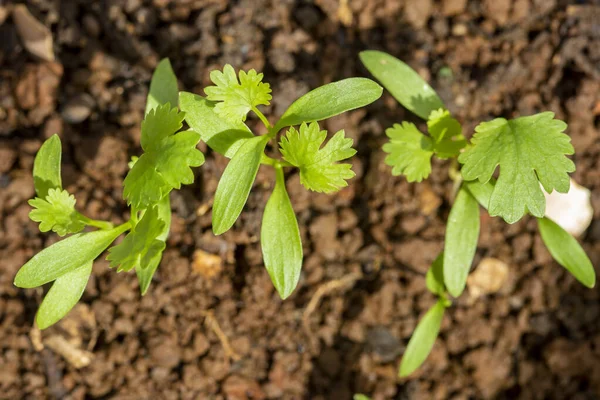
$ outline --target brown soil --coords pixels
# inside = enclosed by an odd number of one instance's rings
[[[379,399],[517,398],[528,399],[600,399],[600,291],[585,289],[551,260],[529,218],[510,227],[482,212],[482,231],[475,264],[483,257],[496,257],[511,266],[508,281],[500,292],[471,302],[466,294],[451,308],[430,358],[413,377],[397,380],[397,365],[419,317],[434,300],[425,287],[424,272],[441,247],[452,188],[445,163],[436,163],[429,181],[416,186],[392,175],[383,162],[384,128],[403,119],[415,120],[387,94],[372,106],[330,120],[325,125],[331,132],[344,127],[360,150],[354,162],[357,179],[334,197],[305,192],[296,174],[287,177],[291,196],[300,223],[306,257],[299,288],[285,303],[276,294],[262,265],[258,236],[262,211],[274,179],[270,170],[262,169],[243,215],[232,231],[218,238],[211,235],[211,199],[227,160],[207,150],[207,163],[197,171],[196,183],[173,194],[174,223],[164,259],[147,297],[140,297],[134,275],[116,274],[100,259],[80,304],[62,323],[41,334],[46,349],[39,351],[40,337],[31,327],[43,290],[20,290],[11,285],[17,269],[36,252],[58,238],[38,233],[36,224],[29,221],[27,200],[33,196],[32,162],[43,140],[58,131],[64,143],[63,169],[65,186],[77,196],[79,208],[91,217],[119,221],[127,217],[120,191],[129,156],[139,153],[139,128],[152,69],[161,57],[170,57],[183,89],[198,92],[208,83],[208,72],[228,62],[238,67],[261,69],[274,89],[274,100],[266,115],[279,116],[293,99],[320,84],[350,76],[367,76],[356,55],[362,49],[382,49],[403,59],[429,79],[470,135],[476,122],[496,116],[512,117],[550,109],[567,122],[577,154],[575,180],[591,189],[596,218],[582,241],[595,265],[600,265],[600,6],[584,1],[532,0],[418,0],[296,0],[199,0],[49,1],[26,1],[30,11],[52,31],[57,62],[37,61],[22,48],[10,12],[12,5],[0,5],[0,372],[0,398],[141,399],[348,399],[358,391]],[[321,290],[308,315],[304,311],[322,285],[343,278],[331,291]]]

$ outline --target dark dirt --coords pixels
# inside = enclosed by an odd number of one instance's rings
[[[273,119],[296,97],[323,83],[347,77],[367,75],[356,55],[362,49],[382,49],[404,60],[429,80],[470,133],[477,122],[497,116],[512,117],[550,109],[567,122],[576,152],[576,181],[592,190],[595,219],[582,241],[595,265],[600,265],[600,5],[587,1],[529,0],[424,0],[414,1],[364,0],[238,0],[197,0],[52,1],[30,0],[26,6],[53,34],[56,62],[38,61],[23,49],[10,14],[12,4],[0,3],[0,362],[0,398],[231,399],[348,399],[358,391],[379,399],[600,399],[600,291],[585,289],[551,260],[529,218],[510,227],[482,212],[482,231],[475,264],[484,257],[498,258],[510,266],[509,280],[498,293],[472,301],[466,293],[449,312],[430,358],[412,378],[397,380],[397,365],[417,320],[434,300],[425,288],[424,272],[441,247],[451,192],[446,163],[436,163],[429,182],[416,186],[392,175],[383,162],[384,128],[403,119],[415,120],[387,94],[372,106],[329,120],[325,125],[331,132],[344,127],[360,152],[354,162],[357,179],[334,197],[305,192],[297,175],[288,176],[289,191],[300,222],[306,257],[299,288],[287,302],[279,300],[262,265],[259,243],[260,216],[274,179],[270,170],[262,169],[243,215],[232,231],[218,238],[211,234],[211,200],[226,160],[207,151],[207,163],[197,171],[196,183],[173,194],[173,226],[165,257],[147,296],[140,298],[134,275],[116,274],[99,259],[81,303],[63,322],[42,334],[44,344],[53,335],[94,354],[89,366],[79,369],[51,348],[37,351],[32,322],[44,290],[20,290],[11,285],[17,269],[36,252],[58,238],[39,234],[35,223],[29,221],[27,200],[33,196],[31,169],[35,153],[44,139],[57,131],[64,142],[63,171],[65,186],[76,195],[79,208],[91,217],[122,221],[127,215],[120,191],[129,156],[139,153],[140,126],[151,71],[161,57],[170,57],[183,89],[202,93],[210,70],[231,62],[235,67],[261,69],[274,89],[274,102],[265,112]],[[321,284],[351,276],[346,285],[323,297],[303,327],[302,314]]]

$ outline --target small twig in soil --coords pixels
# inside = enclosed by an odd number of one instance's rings
[[[91,362],[94,356],[93,353],[77,348],[63,337],[58,335],[49,336],[44,342],[47,348],[48,348],[65,359],[71,365],[78,369],[88,366]]]
[[[310,327],[310,318],[319,305],[323,297],[337,290],[345,290],[353,286],[355,282],[363,277],[363,273],[359,271],[360,272],[353,272],[339,279],[330,281],[323,284],[317,289],[308,304],[304,312],[303,311],[302,322],[303,328],[309,340],[310,344],[313,349],[316,348],[316,339]]]
[[[222,330],[219,324],[212,311],[207,311],[203,313],[205,317],[205,325],[211,329],[217,336],[222,345],[225,352],[228,357],[233,360],[237,361],[241,359],[241,356],[235,352],[235,351],[231,346],[229,340],[225,334]]]

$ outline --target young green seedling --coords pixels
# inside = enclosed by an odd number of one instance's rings
[[[387,129],[386,133],[390,140],[382,149],[388,153],[385,162],[392,167],[392,175],[404,175],[409,182],[420,182],[431,174],[431,158],[453,159],[451,175],[456,184],[457,191],[447,224],[444,249],[432,265],[426,277],[428,289],[440,299],[422,318],[410,340],[400,366],[400,376],[407,376],[420,366],[431,350],[440,328],[445,308],[451,305],[448,294],[456,298],[463,292],[477,247],[480,219],[480,204],[492,216],[499,216],[511,225],[528,213],[536,217],[542,239],[555,260],[589,289],[595,286],[595,272],[591,262],[575,238],[545,216],[545,199],[542,189],[549,193],[553,190],[564,193],[569,190],[569,173],[574,172],[576,166],[566,156],[575,153],[569,138],[564,132],[568,125],[555,118],[551,111],[509,120],[500,118],[478,124],[470,143],[464,137],[460,123],[452,117],[437,94],[417,73],[404,63],[390,55],[379,51],[366,51],[359,54],[363,64],[403,106],[427,122],[428,135],[423,134],[413,123],[404,122]],[[492,178],[499,166],[498,179]]]
[[[40,223],[39,228],[43,233],[51,230],[61,236],[72,235],[39,252],[18,271],[13,284],[19,287],[32,288],[53,282],[37,312],[36,321],[39,329],[45,329],[65,316],[81,297],[91,273],[93,261],[108,248],[110,265],[119,271],[136,270],[142,296],[147,291],[153,276],[161,260],[170,226],[171,216],[169,194],[172,190],[193,182],[194,176],[190,168],[200,166],[204,161],[203,154],[196,148],[201,136],[193,131],[181,131],[184,114],[177,110],[178,94],[177,80],[169,62],[166,58],[160,62],[153,75],[147,102],[146,115],[141,127],[141,145],[144,152],[139,158],[134,158],[130,164],[131,169],[124,181],[124,198],[131,207],[130,220],[116,227],[110,222],[93,220],[76,211],[75,197],[62,187],[61,174],[61,141],[56,134],[43,144],[35,158],[33,173],[37,197],[28,203],[34,208],[29,215],[32,220]],[[116,238],[125,232],[129,232],[121,243],[109,248]],[[82,232],[87,226],[98,230]]]
[[[274,189],[265,207],[261,230],[261,244],[265,266],[278,293],[284,300],[292,293],[299,280],[303,257],[303,250],[297,221],[285,185],[284,168],[295,168],[299,170],[301,184],[308,190],[326,193],[331,193],[342,189],[354,175],[350,164],[340,162],[353,156],[356,152],[352,147],[352,139],[346,138],[343,130],[339,131],[324,145],[328,133],[319,127],[318,121],[370,104],[381,96],[383,90],[377,83],[365,78],[350,78],[322,86],[297,99],[284,113],[275,124],[271,123],[259,109],[260,105],[269,105],[271,98],[271,89],[269,84],[262,82],[263,76],[254,70],[237,74],[231,65],[226,65],[222,71],[216,70],[211,72],[210,77],[214,85],[205,88],[206,97],[181,91],[179,102],[187,123],[215,151],[231,159],[219,182],[213,204],[213,232],[219,235],[229,230],[237,220],[247,200],[260,166],[265,165],[275,170]],[[268,133],[256,136],[244,122],[249,112],[253,112],[265,126]],[[274,159],[265,154],[266,146],[286,127],[279,143],[282,159]]]

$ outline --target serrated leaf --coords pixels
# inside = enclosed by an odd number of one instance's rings
[[[273,191],[266,205],[263,216],[261,231],[261,245],[265,266],[277,291],[282,299],[286,299],[296,288],[300,275],[303,257],[303,251],[298,223],[287,192],[282,169],[279,166],[276,170],[276,183]]]
[[[210,79],[216,86],[209,86],[204,89],[208,100],[219,102],[215,105],[214,110],[221,117],[233,123],[237,123],[245,121],[248,112],[259,105],[269,105],[272,97],[271,94],[270,84],[262,82],[263,77],[263,73],[258,73],[253,69],[247,72],[243,71],[239,71],[239,82],[234,69],[230,64],[226,64],[222,72],[218,70],[211,71]]]
[[[468,274],[476,251],[480,227],[479,206],[477,202],[467,189],[461,188],[458,193],[449,215],[446,229],[443,262],[443,273],[445,285],[448,291],[452,296],[457,297],[462,293],[465,287]]]
[[[61,145],[61,141],[58,135],[54,134],[43,143],[35,157],[33,169],[34,185],[37,196],[42,199],[46,197],[50,189],[62,189],[61,176],[61,158],[62,152]]]
[[[568,127],[563,121],[553,119],[555,113],[545,112],[536,115],[509,120],[499,118],[479,124],[475,129],[476,132],[472,140],[473,145],[460,155],[458,160],[463,164],[461,172],[465,180],[478,180],[483,183],[488,182],[499,165],[500,171],[489,205],[490,216],[500,216],[508,223],[515,223],[528,211],[536,217],[543,217],[545,210],[545,198],[539,184],[548,192],[555,190],[565,194],[569,188],[569,173],[575,170],[573,162],[564,156],[575,152],[568,136],[562,132]]]
[[[242,122],[237,122],[233,123],[218,116],[214,110],[216,103],[209,101],[201,96],[185,92],[180,92],[180,104],[181,110],[185,112],[185,120],[192,130],[199,132],[204,142],[213,150],[229,158],[233,156],[244,142],[247,139],[254,137],[249,128]]]
[[[247,140],[233,157],[227,166],[219,182],[215,195],[213,207],[213,231],[216,235],[220,235],[231,228],[239,216],[246,202],[257,174],[265,147],[269,139],[269,136],[259,136]]]
[[[385,163],[392,167],[392,175],[405,175],[408,182],[420,182],[428,177],[431,172],[431,158],[434,153],[432,139],[422,134],[413,123],[407,122],[400,124],[394,124],[392,128],[386,129],[386,134],[391,141],[383,145],[383,151],[389,154],[385,159]]]
[[[311,91],[294,101],[284,113],[275,126],[275,130],[278,131],[285,127],[323,120],[348,111],[366,106],[381,97],[383,89],[378,84],[367,78],[349,78],[343,80],[327,84],[317,88]]]
[[[346,180],[353,178],[355,174],[351,169],[351,164],[336,162],[347,159],[356,154],[356,150],[352,148],[353,140],[345,137],[343,130],[337,132],[328,142],[325,146],[321,147],[327,136],[327,130],[320,130],[318,123],[314,122],[308,125],[304,122],[298,131],[292,127],[288,130],[286,135],[281,138],[280,149],[284,159],[300,169],[300,181],[307,189],[319,192],[330,193],[347,186]]]
[[[537,218],[540,233],[543,241],[554,259],[559,264],[569,271],[576,279],[588,288],[594,288],[596,280],[595,271],[590,260],[577,240],[556,223],[548,218]]]
[[[14,281],[15,286],[23,288],[34,288],[50,282],[67,273],[95,259],[121,234],[130,228],[127,223],[110,230],[101,230],[73,235],[50,246],[35,255],[24,265],[20,269],[16,275]]]
[[[145,152],[133,165],[124,181],[124,189],[123,193],[129,204],[138,209],[144,209],[155,204],[168,194],[174,188],[179,189],[182,184],[192,184],[195,177],[190,167],[197,167],[203,164],[204,156],[196,147],[200,139],[200,135],[193,131],[186,131],[175,134],[180,127],[184,115],[175,109],[171,109],[169,103],[159,106],[148,114],[142,125],[142,145]]]
[[[460,150],[466,146],[466,141],[462,133],[462,128],[459,122],[450,115],[449,111],[443,109],[439,109],[432,112],[427,122],[428,128],[428,132],[433,139],[434,150],[437,157],[441,159],[445,159],[455,157],[460,153]]]
[[[177,106],[178,100],[178,83],[170,62],[169,58],[164,58],[159,63],[153,73],[148,94],[145,113],[147,114],[152,110],[161,105],[168,103],[174,106]]]
[[[138,278],[141,295],[145,295],[147,292],[153,277],[162,259],[162,252],[156,254],[153,258],[149,260],[147,265],[143,266],[140,264],[136,266],[135,270]],[[169,196],[167,194],[157,205],[158,218],[165,223],[162,232],[157,236],[157,240],[164,241],[165,243],[169,233],[171,222],[171,208]]]
[[[436,258],[428,270],[426,274],[426,285],[429,291],[434,294],[440,296],[444,295],[446,290],[444,282],[443,269],[443,262],[444,254],[442,251]]]
[[[415,71],[403,62],[396,58],[386,53],[379,51],[364,51],[360,53],[361,61],[373,76],[379,80],[382,84],[400,104],[417,115],[426,120],[433,111],[445,107],[442,101],[436,93],[426,81]]]
[[[476,181],[463,181],[462,186],[466,188],[482,207],[484,207],[487,211],[489,204],[494,188],[495,183],[495,179],[493,177],[489,182],[483,183]]]
[[[110,267],[118,267],[117,272],[128,271],[139,266],[142,267],[148,266],[153,259],[165,249],[165,242],[157,238],[164,233],[165,223],[158,216],[158,207],[148,208],[140,220],[133,228],[121,243],[109,249],[109,254],[106,259],[110,262]]]
[[[431,308],[427,312],[419,322],[409,341],[408,345],[402,359],[399,372],[399,377],[405,377],[409,375],[422,365],[432,349],[439,332],[444,315],[445,307],[443,299],[439,299],[437,303]]]
[[[80,214],[75,210],[75,205],[76,201],[73,195],[71,195],[65,190],[50,188],[45,199],[38,197],[27,202],[34,208],[29,214],[29,217],[32,221],[40,223],[39,228],[41,232],[47,232],[51,230],[55,232],[60,236],[65,236],[66,234],[79,232],[84,229],[85,224],[79,217]]]
[[[64,317],[75,305],[79,300],[83,294],[90,276],[92,269],[93,262],[89,261],[83,265],[57,278],[43,300],[36,314],[36,323],[39,329],[43,330],[54,324]]]

